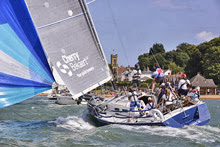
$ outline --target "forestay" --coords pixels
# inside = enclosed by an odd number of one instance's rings
[[[28,98],[51,88],[51,86],[54,80],[44,52],[30,17],[25,3],[23,0],[0,0],[0,108],[8,106],[22,101]]]
[[[42,44],[50,60],[58,72],[58,73],[70,91],[74,98],[76,98],[89,91],[110,80],[111,76],[110,71],[97,36],[90,16],[86,5],[84,0],[52,0],[48,1],[44,0],[25,0],[30,13]]]

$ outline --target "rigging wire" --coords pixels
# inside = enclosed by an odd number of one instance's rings
[[[91,3],[95,2],[97,0],[92,0],[86,4],[89,5]]]
[[[129,62],[127,55],[125,50],[124,45],[121,39],[121,35],[120,35],[118,27],[113,13],[110,5],[109,0],[107,0],[107,3],[111,13],[112,19],[113,17],[113,22],[116,28],[117,34],[118,34],[120,43],[122,47],[123,51],[125,55],[126,60],[128,64],[129,65],[130,65]]]
[[[161,69],[160,65],[154,55],[151,49],[150,50],[150,51],[152,54],[155,60]]]

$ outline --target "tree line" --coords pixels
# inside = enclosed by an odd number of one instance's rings
[[[139,56],[138,59],[138,63],[142,71],[148,67],[148,68],[153,71],[153,66],[157,61],[161,68],[166,69],[172,69],[172,74],[179,73],[177,72],[182,72],[186,73],[189,78],[191,78],[197,74],[198,73],[199,73],[207,79],[213,79],[216,85],[220,86],[220,37],[213,39],[208,42],[205,42],[198,45],[197,46],[192,44],[184,43],[179,44],[174,50],[166,52],[165,51],[163,44],[159,43],[155,43],[149,50],[149,53],[145,53]]]

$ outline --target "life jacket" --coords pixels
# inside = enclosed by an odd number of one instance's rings
[[[135,91],[133,90],[128,92],[132,93],[131,94],[129,97],[131,98],[132,96],[135,102],[138,100],[135,94],[134,93]]]
[[[146,104],[150,106],[150,109],[153,109],[155,104],[155,102],[154,101],[150,101]]]
[[[196,89],[191,92],[195,93],[195,96],[196,94],[199,100],[200,98],[200,93],[198,89]]]
[[[158,77],[163,77],[163,75],[161,75],[163,72],[161,68],[157,69],[156,71],[158,74],[157,78]]]
[[[187,79],[182,78],[185,80],[185,83],[181,84],[180,89],[182,89],[182,86],[186,84],[188,84]]]

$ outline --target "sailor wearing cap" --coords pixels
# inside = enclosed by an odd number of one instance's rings
[[[178,94],[181,95],[182,94],[183,95],[187,95],[187,94],[189,90],[189,88],[188,88],[190,84],[190,81],[186,78],[186,74],[182,74],[181,79],[179,82],[178,87]]]

